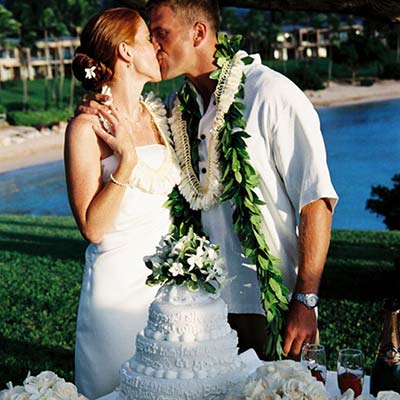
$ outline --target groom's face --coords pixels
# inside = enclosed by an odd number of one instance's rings
[[[183,20],[182,16],[174,12],[169,6],[162,5],[152,10],[151,17],[150,29],[153,39],[153,43],[157,52],[157,57],[160,67],[162,79],[170,79],[182,75],[190,73],[191,66],[193,61],[193,57],[192,27]]]

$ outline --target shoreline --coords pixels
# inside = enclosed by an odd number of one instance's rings
[[[67,123],[63,122],[51,129],[46,129],[39,131],[31,127],[0,126],[0,173],[8,172],[22,168],[63,160],[64,134]],[[373,85],[368,87],[354,86],[347,84],[331,83],[330,87],[324,89],[319,91],[313,91],[307,90],[304,92],[316,108],[320,108],[342,106],[395,99],[400,98],[400,81],[388,80],[383,81],[378,81]]]
[[[342,106],[366,103],[380,101],[390,100],[400,98],[400,81],[390,80],[381,80],[383,81],[378,81],[371,86],[353,86],[349,84],[343,84],[332,82],[329,87],[319,91],[306,90],[304,92],[316,108]]]

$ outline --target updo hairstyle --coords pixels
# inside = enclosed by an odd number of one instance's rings
[[[118,46],[122,41],[132,46],[141,20],[139,13],[129,8],[123,7],[120,7],[107,10],[91,18],[84,28],[81,34],[80,39],[81,45],[76,49],[74,59],[72,63],[72,68],[75,78],[82,82],[83,87],[87,90],[96,91],[100,91],[102,86],[113,79],[115,70],[115,66],[118,56]],[[89,69],[96,66],[93,72],[95,76],[90,79],[87,78],[85,69]]]

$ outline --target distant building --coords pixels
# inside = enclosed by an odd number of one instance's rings
[[[67,76],[71,76],[71,65],[75,50],[79,46],[80,42],[79,38],[75,37],[62,37],[58,38],[50,38],[46,43],[44,39],[36,40],[34,49],[26,48],[23,49],[23,57],[21,57],[20,50],[17,39],[9,39],[7,45],[0,48],[0,81],[4,81],[16,79],[20,79],[24,76],[31,80],[38,78],[42,78],[46,76],[52,78],[60,74]],[[26,68],[21,67],[22,60],[26,60]]]
[[[60,74],[71,77],[71,66],[74,53],[80,42],[79,37],[61,37],[59,38],[50,38],[46,43],[44,39],[37,40],[33,49],[27,48],[23,49],[25,57],[20,57],[17,39],[9,39],[7,46],[0,47],[0,81],[4,81],[22,78],[24,73],[29,80],[46,77],[52,78]],[[274,58],[278,60],[298,59],[327,57],[333,35],[341,42],[346,41],[350,32],[358,34],[362,33],[364,27],[360,24],[350,26],[340,26],[338,31],[333,31],[328,28],[317,28],[292,25],[283,27],[282,31],[277,38],[278,42],[272,45]],[[26,60],[26,68],[21,67],[22,60]]]
[[[333,39],[342,42],[347,40],[350,33],[361,34],[363,31],[363,26],[359,24],[348,26],[340,26],[338,30],[334,31],[329,28],[318,28],[299,26],[286,26],[277,37],[277,43],[272,45],[274,58],[278,60],[316,58],[321,57],[323,58],[328,56],[329,48]]]

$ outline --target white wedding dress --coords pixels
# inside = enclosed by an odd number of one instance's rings
[[[123,363],[131,357],[134,351],[136,334],[145,327],[149,306],[159,288],[145,285],[146,278],[151,272],[144,264],[143,257],[154,254],[157,245],[163,235],[167,234],[170,226],[169,209],[163,207],[168,194],[179,180],[179,169],[172,149],[169,143],[168,126],[164,108],[161,102],[151,94],[144,101],[145,107],[150,111],[164,141],[165,145],[159,144],[137,147],[137,151],[139,162],[133,172],[131,179],[132,186],[126,189],[119,214],[111,231],[106,234],[100,244],[90,244],[86,252],[86,262],[83,279],[78,314],[75,355],[75,380],[79,391],[91,400],[113,391],[119,385],[119,370]],[[103,182],[107,181],[118,164],[117,156],[113,155],[101,161]]]

